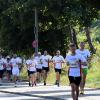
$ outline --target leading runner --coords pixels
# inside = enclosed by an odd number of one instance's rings
[[[81,65],[82,65],[86,66],[87,64],[86,63],[86,59],[82,56],[76,53],[76,48],[75,44],[71,43],[69,47],[70,49],[70,55],[69,53],[66,57],[67,64],[69,67],[69,71],[68,75],[71,87],[72,90],[71,91],[73,100],[78,100],[79,92],[79,86],[81,82]]]

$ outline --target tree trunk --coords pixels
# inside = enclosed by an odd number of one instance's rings
[[[78,46],[76,33],[75,29],[70,27],[71,38],[71,42],[75,44],[77,49],[78,49]]]
[[[89,27],[85,27],[85,30],[87,39],[90,49],[90,51],[94,54],[96,51],[93,45],[91,40],[90,31]]]

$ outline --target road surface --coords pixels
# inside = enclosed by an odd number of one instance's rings
[[[43,86],[43,84],[39,84],[35,87],[28,87],[28,83],[22,82],[20,83],[19,83],[17,87],[16,86],[15,88],[13,83],[3,83],[0,87],[0,100],[72,100],[70,94],[71,91],[69,90],[71,90],[69,86],[61,86],[59,87],[51,85]],[[96,89],[86,88],[85,90],[85,94],[84,96],[80,96],[79,99],[80,100],[100,100],[100,89]]]

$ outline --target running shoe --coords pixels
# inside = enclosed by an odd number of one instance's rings
[[[34,83],[35,87],[37,85],[35,81]]]
[[[29,86],[31,86],[31,83],[29,81]]]
[[[15,83],[14,87],[17,87],[17,84]]]
[[[58,88],[60,85],[58,81],[57,84]]]
[[[46,86],[46,82],[44,80],[44,86]]]
[[[83,95],[84,95],[84,91],[81,91],[80,94]]]

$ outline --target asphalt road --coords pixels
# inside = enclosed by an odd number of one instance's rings
[[[26,82],[23,82],[19,83],[17,87],[16,86],[15,88],[13,83],[3,83],[0,87],[0,100],[72,100],[71,98],[70,91],[71,93],[70,89],[71,90],[69,86],[61,86],[59,87],[51,85],[43,86],[43,84],[39,84],[35,87],[28,87],[28,84]],[[79,100],[100,100],[100,89],[98,89],[86,88],[85,91],[85,95],[79,97]]]

